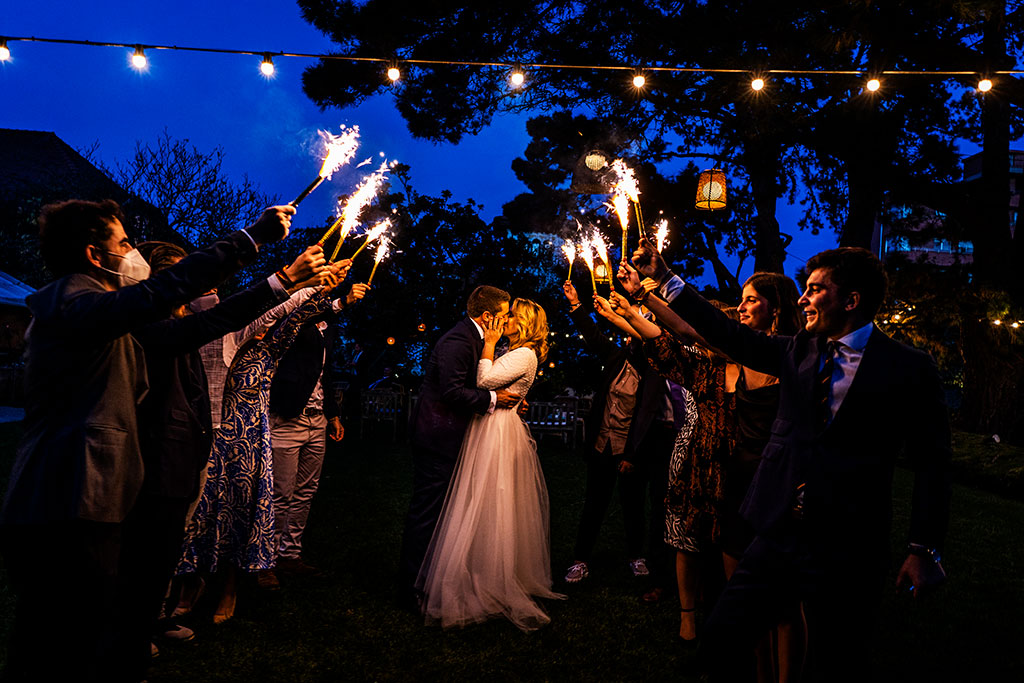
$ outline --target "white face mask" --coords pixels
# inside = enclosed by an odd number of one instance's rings
[[[146,279],[150,276],[151,270],[150,266],[138,250],[134,248],[126,254],[122,255],[107,251],[106,253],[121,259],[117,270],[112,270],[100,267],[100,269],[106,272],[113,274],[118,275],[121,287],[133,285]]]

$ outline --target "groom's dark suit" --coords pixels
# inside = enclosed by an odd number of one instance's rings
[[[416,578],[438,519],[466,430],[473,415],[486,413],[491,404],[491,392],[476,387],[477,364],[483,348],[483,339],[474,322],[467,317],[458,323],[437,342],[426,364],[418,402],[411,418],[411,435],[414,470],[413,492],[403,538],[400,571],[401,590],[406,598],[411,597]]]
[[[821,655],[810,675],[845,676],[856,670],[857,662],[845,659],[848,654],[863,661],[865,652],[848,653],[870,635],[872,611],[877,607],[889,562],[892,476],[896,459],[902,450],[915,473],[909,541],[931,548],[941,548],[947,530],[950,499],[950,427],[937,367],[928,355],[893,340],[876,328],[872,330],[854,378],[832,421],[823,429],[815,397],[815,382],[826,340],[803,331],[793,337],[764,335],[729,319],[689,286],[670,306],[713,346],[744,366],[780,377],[780,405],[764,455],[741,511],[758,533],[712,615],[705,633],[705,646],[720,653],[726,639],[739,648],[798,598],[808,605],[811,645]],[[799,485],[804,484],[802,519],[793,513]]]

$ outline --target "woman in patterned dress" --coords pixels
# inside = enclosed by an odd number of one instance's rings
[[[269,392],[277,363],[294,341],[305,322],[329,309],[334,293],[331,286],[324,286],[290,314],[271,333],[258,335],[239,349],[229,370],[224,389],[221,427],[214,444],[208,475],[202,494],[188,527],[182,558],[177,569],[178,574],[224,572],[224,589],[214,616],[215,624],[231,619],[235,610],[237,570],[252,572],[273,568],[275,562],[271,433],[269,417]]]

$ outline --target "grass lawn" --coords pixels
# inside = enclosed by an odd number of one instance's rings
[[[614,504],[587,581],[571,588],[556,580],[556,589],[568,593],[567,601],[549,603],[552,624],[528,635],[501,621],[448,632],[423,626],[420,620],[394,606],[394,584],[402,523],[410,491],[410,460],[407,447],[382,443],[349,443],[329,453],[306,539],[308,559],[330,571],[329,579],[288,582],[278,594],[262,594],[250,588],[241,593],[236,618],[221,626],[211,625],[208,610],[200,610],[190,624],[198,631],[195,643],[163,648],[149,681],[202,681],[465,680],[697,680],[691,654],[676,643],[678,612],[673,601],[651,607],[638,601],[640,587],[626,569],[621,515]],[[945,589],[922,604],[888,594],[875,652],[882,680],[979,681],[1021,680],[1024,675],[1024,620],[1020,614],[1024,603],[1024,503],[960,485],[955,489],[952,527],[945,562],[951,578]],[[555,577],[560,577],[568,565],[583,493],[582,461],[559,445],[545,442],[540,450],[552,500],[552,536]],[[900,469],[896,481],[896,548],[901,549],[911,477]],[[17,425],[0,425],[0,477],[7,477],[17,434]],[[5,637],[12,611],[12,595],[0,576],[0,637]]]

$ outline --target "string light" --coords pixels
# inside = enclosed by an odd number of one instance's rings
[[[760,91],[764,88],[765,84],[765,80],[759,77],[755,78],[751,81],[751,86],[752,90],[756,91]]]
[[[645,76],[641,74],[638,74],[633,77],[632,82],[633,87],[637,89],[641,89],[645,86],[646,82]]]
[[[984,93],[990,91],[993,86],[992,80],[985,78],[979,81],[977,87],[977,91]]]
[[[144,53],[142,46],[140,45],[135,47],[135,51],[131,57],[131,63],[134,68],[138,70],[143,70],[147,68],[148,64],[148,60]]]
[[[515,69],[517,70],[513,70],[509,77],[509,81],[510,85],[514,88],[519,88],[524,84],[525,80],[525,74],[521,70]]]
[[[0,61],[6,61],[10,59],[10,51],[7,45],[6,39],[0,39]]]
[[[265,54],[260,65],[260,72],[266,77],[272,77],[276,71],[270,54]]]
[[[880,86],[880,82],[878,78],[873,78],[868,80],[866,84],[866,89],[871,92],[875,92],[879,90]]]
[[[401,75],[400,71],[397,67],[393,66],[387,69],[387,77],[392,83],[396,82],[400,79]]]

